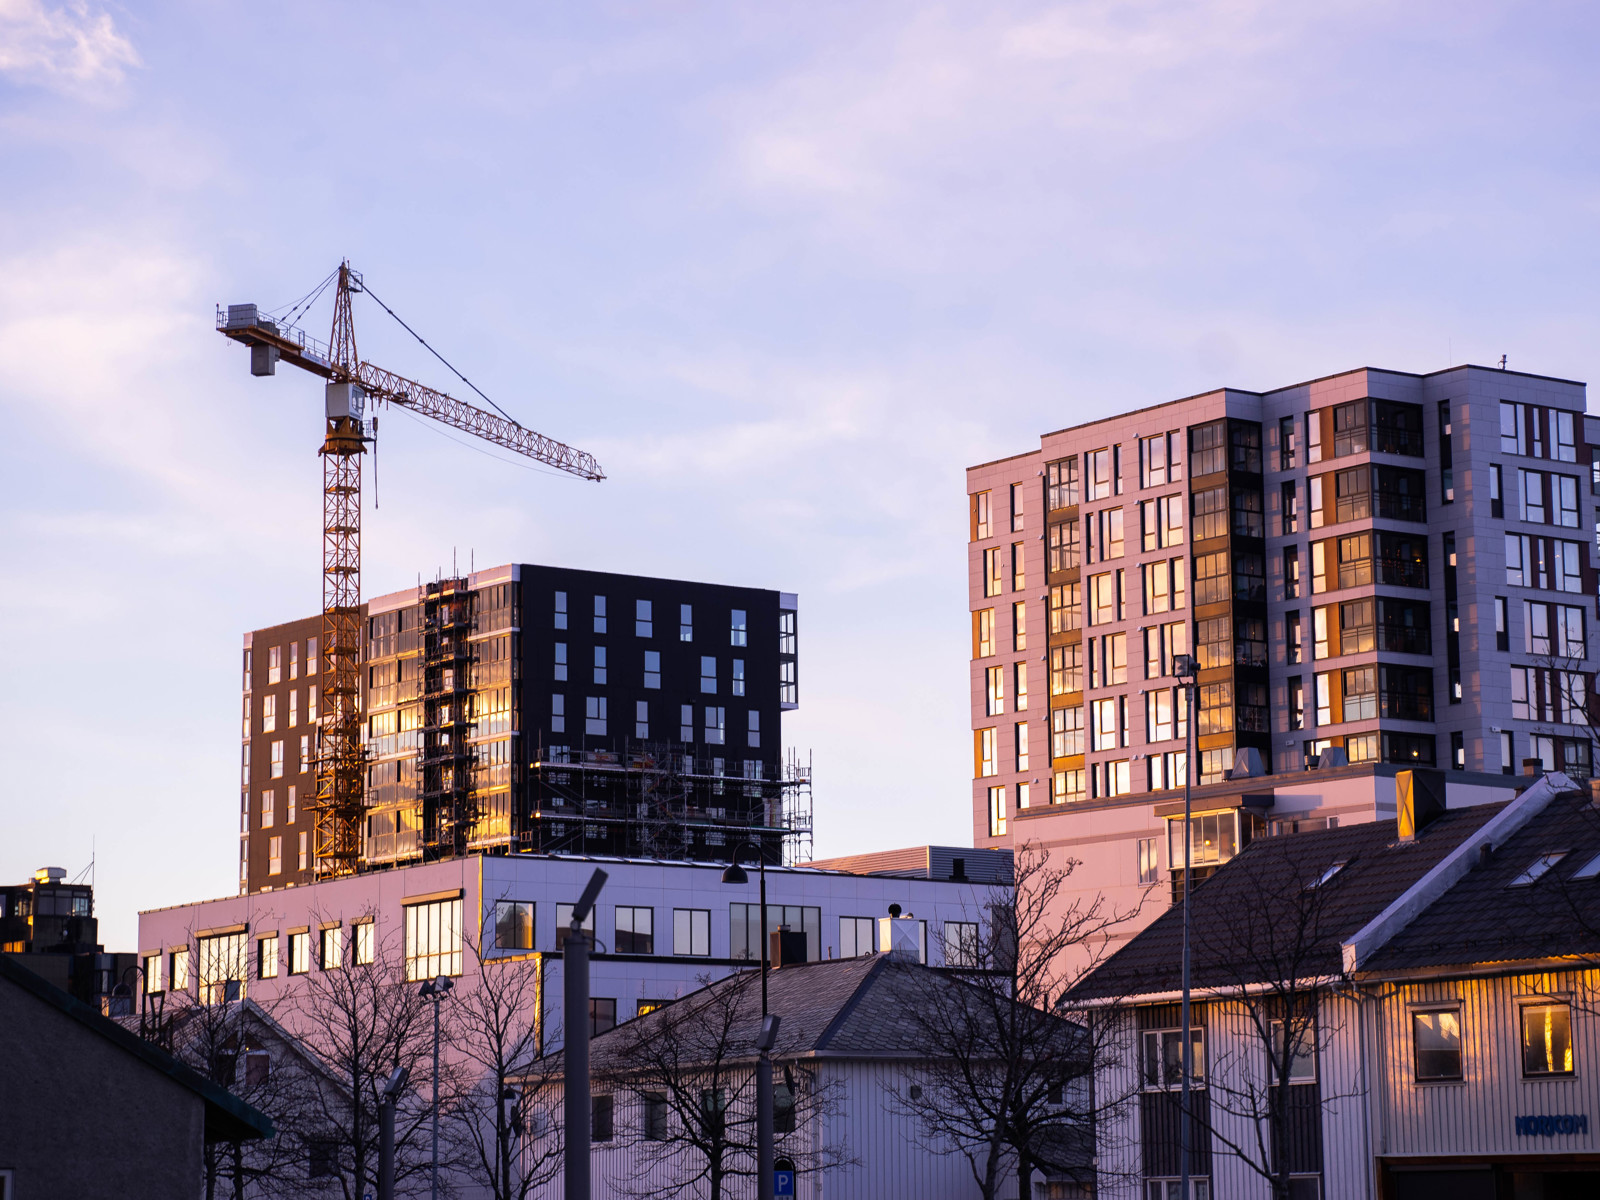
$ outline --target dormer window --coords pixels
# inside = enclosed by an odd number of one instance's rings
[[[1538,858],[1508,884],[1507,887],[1518,887],[1529,886],[1541,878],[1557,863],[1566,856],[1566,851],[1547,852]]]
[[[1600,876],[1600,854],[1597,854],[1573,873],[1571,878],[1575,880],[1580,879],[1590,879]]]
[[[1305,890],[1309,891],[1320,887],[1335,877],[1347,864],[1349,860],[1338,860],[1327,867],[1318,878],[1307,884]]]

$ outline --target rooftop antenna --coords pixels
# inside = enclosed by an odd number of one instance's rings
[[[1501,370],[1506,370],[1507,356],[1502,354],[1499,365]]]

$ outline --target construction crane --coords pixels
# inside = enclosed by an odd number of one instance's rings
[[[570,474],[598,482],[605,477],[597,461],[587,453],[528,430],[505,414],[491,412],[359,359],[352,315],[352,295],[366,291],[362,277],[344,261],[337,270],[331,337],[323,346],[294,325],[295,310],[286,322],[275,320],[251,304],[217,308],[217,329],[226,336],[251,348],[251,375],[270,377],[281,360],[326,379],[323,457],[323,606],[320,651],[322,678],[317,730],[314,873],[318,879],[354,873],[360,857],[365,785],[365,751],[359,702],[361,647],[361,459],[376,434],[377,418],[368,419],[366,407],[398,406]],[[302,312],[336,277],[332,275],[293,309]]]

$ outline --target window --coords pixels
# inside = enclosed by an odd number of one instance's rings
[[[983,593],[985,597],[999,596],[1003,591],[1003,567],[1002,552],[1000,548],[990,548],[982,550],[983,562]]]
[[[637,637],[649,638],[653,636],[653,603],[648,600],[636,600],[636,608],[635,631]]]
[[[1090,576],[1090,606],[1089,625],[1108,624],[1116,619],[1116,597],[1115,578],[1112,572]]]
[[[1145,1181],[1145,1190],[1143,1200],[1182,1200],[1182,1178],[1172,1179],[1150,1179]],[[1191,1193],[1188,1200],[1211,1200],[1211,1193],[1208,1179],[1191,1175],[1190,1180]],[[1300,1196],[1292,1194],[1290,1200],[1303,1200]],[[1316,1200],[1315,1195],[1304,1200]]]
[[[1201,685],[1197,690],[1198,719],[1197,734],[1201,736],[1231,732],[1234,727],[1233,684],[1229,682]]]
[[[591,1095],[591,1139],[596,1142],[611,1142],[614,1137],[614,1097],[610,1095]]]
[[[1076,706],[1068,708],[1058,708],[1051,711],[1052,733],[1052,758],[1080,756],[1084,753],[1084,740],[1083,707]]]
[[[1023,591],[1026,585],[1025,574],[1025,556],[1023,543],[1014,543],[1011,548],[1012,577],[1011,586],[1013,591]]]
[[[270,750],[270,778],[281,778],[284,773],[284,744],[282,740],[276,740],[271,743]]]
[[[407,980],[426,980],[442,975],[459,976],[462,972],[462,901],[460,897],[404,906],[404,950]]]
[[[1519,887],[1530,886],[1541,878],[1566,855],[1567,851],[1557,851],[1543,854],[1536,859],[1506,886],[1511,887]]]
[[[1029,770],[1028,731],[1030,726],[1025,722],[1019,722],[1014,724],[1014,739],[1015,771],[1022,772]]]
[[[269,850],[268,875],[280,874],[282,870],[282,836],[275,836],[269,839]]]
[[[1378,715],[1377,709],[1378,703],[1376,681],[1378,669],[1368,666],[1342,671],[1341,676],[1343,707],[1342,719],[1346,722],[1373,719]]]
[[[1158,847],[1158,838],[1138,838],[1137,849],[1138,884],[1145,886],[1155,885],[1159,880]]]
[[[1305,700],[1302,676],[1293,676],[1288,681],[1288,729],[1297,730],[1304,728],[1305,708]]]
[[[1415,1077],[1418,1081],[1457,1080],[1462,1079],[1462,1068],[1459,1008],[1451,1008],[1432,1011],[1419,1011],[1412,1014]]]
[[[664,1141],[668,1139],[668,1103],[665,1094],[653,1092],[644,1092],[641,1098],[642,1118],[640,1122],[645,1140]]]
[[[551,730],[556,733],[565,733],[565,697],[561,694],[553,694],[551,700]]]
[[[592,997],[589,1002],[590,1018],[590,1035],[591,1039],[616,1027],[616,998]]]
[[[710,910],[680,909],[674,909],[674,954],[682,956],[710,956],[709,938]]]
[[[607,650],[605,646],[594,646],[593,651],[593,683],[603,685],[607,683]]]
[[[944,925],[944,950],[946,966],[958,968],[977,968],[981,961],[979,938],[979,927],[976,922],[946,921]]]
[[[308,930],[289,933],[288,942],[288,951],[287,972],[290,976],[305,974],[310,970],[310,939]]]
[[[311,740],[310,735],[302,735],[300,739],[299,754],[299,773],[308,773],[314,765],[310,746]],[[291,824],[294,820],[295,805],[293,804],[295,788],[290,786],[290,799],[288,820]]]
[[[995,644],[995,624],[994,609],[979,610],[974,615],[974,658],[992,657],[996,653]]]
[[[298,689],[291,689],[288,693],[288,725],[292,728],[298,724]]]
[[[1106,698],[1093,702],[1093,748],[1098,751],[1117,748],[1118,743],[1117,698]]]
[[[786,926],[790,931],[804,934],[807,946],[806,955],[808,961],[819,961],[821,957],[821,907],[768,904],[768,934]],[[730,956],[736,959],[759,960],[761,953],[760,906],[752,903],[730,904]]]
[[[1028,704],[1028,663],[1019,661],[1013,665],[1014,701],[1015,710],[1019,712],[1027,710]]]
[[[585,732],[590,735],[603,736],[607,734],[608,716],[607,718],[608,702],[607,697],[586,697]]]
[[[730,694],[736,696],[745,696],[745,661],[741,659],[733,659],[731,665],[730,688]]]
[[[1368,403],[1364,400],[1347,403],[1333,407],[1334,445],[1334,457],[1342,457],[1368,451]]]
[[[1544,498],[1544,484],[1545,476],[1543,472],[1525,470],[1518,468],[1520,515],[1522,521],[1541,524],[1546,522],[1546,510]]]
[[[553,678],[557,681],[566,681],[568,677],[568,665],[567,644],[558,642],[554,644],[553,669]]]
[[[1236,536],[1260,538],[1265,536],[1265,520],[1263,508],[1263,496],[1260,491],[1241,489],[1233,492],[1232,501],[1233,520],[1231,529]]]
[[[1294,1047],[1288,1063],[1286,1081],[1291,1084],[1314,1082],[1316,1075],[1316,1036],[1313,1019],[1295,1022],[1297,1027]],[[1285,1033],[1283,1020],[1273,1020],[1269,1023],[1273,1057],[1277,1060],[1269,1070],[1268,1076],[1269,1082],[1274,1081],[1284,1050]],[[1345,864],[1341,862],[1332,866],[1316,883],[1319,884],[1332,877]]]
[[[1225,422],[1217,421],[1207,425],[1194,427],[1189,430],[1190,450],[1190,478],[1214,474],[1223,471],[1227,464],[1225,440]]]
[[[1080,522],[1076,519],[1051,524],[1048,533],[1048,570],[1052,572],[1076,568],[1081,564]]]
[[[1279,470],[1290,470],[1296,467],[1296,443],[1295,420],[1294,416],[1287,416],[1279,419]]]
[[[993,536],[991,492],[983,491],[972,495],[971,514],[972,540],[980,540]]]
[[[1139,439],[1141,487],[1164,486],[1167,482],[1167,434],[1158,434]]]
[[[279,971],[279,936],[275,933],[259,937],[257,944],[257,974],[260,979],[277,978]],[[157,986],[155,990],[159,991],[159,979],[157,979]],[[147,991],[151,990],[148,985],[149,981],[147,976]],[[146,959],[147,969],[149,963],[152,959]],[[155,959],[157,963],[159,966],[159,959]]]
[[[660,651],[648,651],[644,651],[644,667],[643,686],[647,689],[659,689],[661,684]]]
[[[988,788],[988,828],[990,837],[999,837],[1006,835],[1008,826],[1006,789],[1003,785]]]
[[[531,902],[501,900],[495,903],[495,948],[505,950],[532,950],[535,912],[535,904]]]
[[[308,832],[303,831],[298,834],[299,841],[298,848],[298,870],[303,871],[308,869],[309,862],[308,841]]]
[[[1047,509],[1054,510],[1075,506],[1079,503],[1079,465],[1076,456],[1046,464]]]
[[[840,930],[839,957],[844,958],[851,958],[875,953],[875,919],[868,917],[858,917],[844,916],[839,918]]]
[[[1193,517],[1193,536],[1196,542],[1226,536],[1228,532],[1228,507],[1226,486],[1219,486],[1194,493],[1191,498],[1191,510]]]
[[[276,646],[269,648],[269,661],[268,684],[278,684],[281,680],[281,647]]]
[[[1091,501],[1107,498],[1112,495],[1113,485],[1113,453],[1111,447],[1092,451],[1085,455],[1087,480],[1086,481],[1087,499]]]
[[[693,636],[692,605],[682,604],[680,608],[680,642],[692,642]]]
[[[1058,771],[1053,774],[1051,783],[1052,803],[1064,803],[1083,800],[1086,796],[1085,771],[1080,769]]]
[[[570,932],[575,905],[571,903],[557,903],[555,917],[556,924],[555,937],[555,945],[558,950],[562,948]],[[594,938],[596,923],[596,908],[592,907],[580,927],[592,942]]]
[[[563,630],[568,629],[568,599],[566,591],[555,591],[554,596],[553,619],[553,628]]]
[[[1027,484],[1011,484],[1009,488],[1011,522],[1010,527],[1012,532],[1022,532],[1024,525],[1024,505]]]
[[[707,706],[704,710],[704,741],[711,745],[726,745],[726,709],[722,707],[715,707]]]
[[[260,828],[265,829],[273,828],[274,823],[275,792],[271,790],[265,790],[261,794]]]
[[[1299,503],[1297,483],[1291,480],[1282,482],[1280,490],[1281,500],[1281,521],[1280,532],[1285,535],[1297,533],[1299,529]]]
[[[369,920],[355,922],[352,926],[352,956],[354,964],[360,966],[372,965],[375,960],[375,932],[373,920]]]
[[[200,1002],[207,1005],[220,1004],[243,999],[248,970],[248,934],[236,933],[198,938],[198,962],[199,966],[198,993]]]
[[[1230,593],[1229,589],[1230,583],[1229,556],[1225,551],[1195,557],[1195,597],[1197,606],[1228,601]]]
[[[338,925],[320,929],[320,961],[323,971],[341,969],[343,965],[343,947],[342,928]]]
[[[760,748],[760,714],[758,710],[750,710],[747,715],[747,748]],[[760,765],[746,762],[747,777],[751,777],[749,772],[751,767]],[[754,777],[759,778],[759,773]]]
[[[1554,524],[1565,527],[1574,528],[1579,527],[1580,521],[1578,502],[1578,482],[1576,477],[1551,475],[1552,499],[1555,509],[1555,517]]]
[[[692,705],[680,705],[680,740],[691,743],[694,739],[694,723],[693,716],[694,710]]]
[[[1526,455],[1527,449],[1525,406],[1516,403],[1500,401],[1500,447],[1503,454]]]
[[[613,949],[615,953],[649,955],[654,953],[653,918],[653,907],[617,906],[615,910],[615,940]]]
[[[1181,1089],[1183,1080],[1183,1040],[1181,1031],[1177,1029],[1144,1031],[1142,1037],[1142,1069],[1143,1085],[1146,1090]],[[1205,1073],[1204,1054],[1204,1031],[1200,1028],[1191,1028],[1189,1035],[1191,1062],[1190,1085],[1203,1085]]]
[[[1064,646],[1053,647],[1050,652],[1050,690],[1052,696],[1081,692],[1083,686],[1082,671],[1082,643],[1074,643]]]
[[[593,629],[595,633],[602,634],[607,633],[607,598],[602,595],[595,595],[594,600]]]
[[[1285,599],[1298,599],[1302,594],[1299,548],[1296,544],[1283,547],[1282,559]]]

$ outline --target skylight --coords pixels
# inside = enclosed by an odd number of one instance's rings
[[[1305,890],[1309,891],[1319,887],[1326,883],[1339,873],[1347,864],[1348,860],[1338,860],[1327,867],[1318,878],[1307,885]]]
[[[1600,854],[1597,854],[1574,872],[1571,878],[1576,879],[1589,879],[1600,875]]]
[[[1530,886],[1545,874],[1566,855],[1566,851],[1544,853],[1526,869],[1509,883],[1508,887]]]

